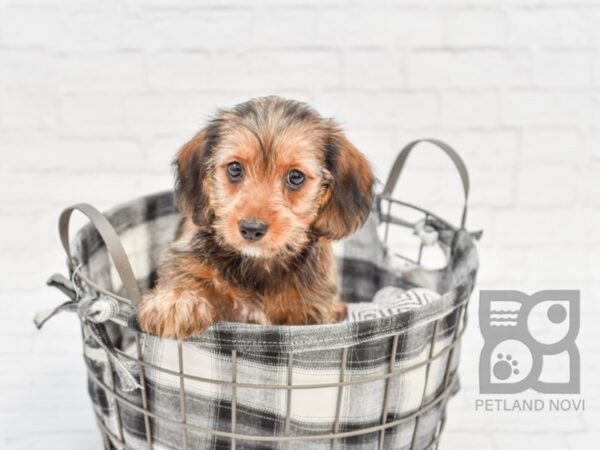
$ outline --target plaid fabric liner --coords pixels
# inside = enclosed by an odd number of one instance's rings
[[[343,373],[346,381],[384,374],[390,370],[394,334],[398,336],[393,368],[408,367],[428,359],[431,349],[432,334],[437,320],[433,353],[437,354],[450,345],[461,322],[459,306],[467,302],[474,285],[478,262],[473,240],[466,231],[440,230],[440,243],[451,257],[446,268],[436,271],[417,270],[402,274],[392,269],[384,245],[377,235],[378,215],[375,210],[361,231],[351,238],[335,245],[342,296],[349,303],[371,301],[380,289],[391,286],[403,289],[422,287],[440,293],[440,297],[430,301],[420,301],[410,294],[398,313],[368,320],[346,322],[330,325],[291,327],[218,322],[206,332],[182,343],[184,373],[198,378],[232,381],[232,350],[237,354],[237,383],[288,385],[290,353],[292,363],[291,384],[314,384],[339,382],[344,347],[348,349]],[[102,429],[106,448],[119,448],[115,438],[122,437],[128,449],[148,449],[146,431],[149,424],[154,449],[184,449],[184,439],[189,449],[230,449],[231,438],[191,429],[184,433],[179,421],[208,430],[231,432],[232,386],[184,378],[185,398],[181,398],[177,342],[143,335],[141,341],[144,360],[171,372],[145,367],[145,385],[149,412],[161,418],[151,417],[147,424],[141,411],[118,401],[93,379],[98,379],[141,408],[143,403],[141,389],[126,393],[121,389],[106,353],[84,330],[85,359],[90,371],[89,392]],[[449,362],[451,376],[458,366],[459,350],[445,353],[427,365],[384,379],[346,386],[342,389],[338,426],[338,432],[357,430],[406,417],[434,399],[444,390],[444,375]],[[290,404],[288,435],[301,436],[332,433],[336,424],[337,387],[293,390],[288,401],[286,389],[261,389],[239,386],[236,390],[236,433],[265,436],[282,436],[286,432],[286,406]],[[142,289],[152,286],[162,252],[172,239],[179,219],[170,191],[138,199],[106,214],[120,236]],[[99,235],[89,224],[74,238],[73,253],[90,279],[112,292],[123,295],[121,284]],[[415,418],[385,430],[385,449],[426,449],[432,441],[445,411],[445,402],[440,402],[419,417],[414,443]],[[278,443],[236,439],[237,449],[331,449],[331,439]],[[112,341],[125,355],[137,356],[133,339],[135,322],[130,319],[128,327],[106,324]],[[336,439],[336,447],[342,449],[377,449],[380,431]],[[386,417],[382,418],[383,400],[387,388],[389,392]],[[139,365],[129,364],[134,376],[139,377]]]

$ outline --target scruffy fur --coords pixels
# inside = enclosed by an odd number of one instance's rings
[[[178,152],[175,163],[177,176],[176,200],[183,217],[176,239],[168,250],[159,272],[158,284],[144,298],[138,313],[139,324],[144,331],[163,337],[185,338],[201,332],[218,319],[251,323],[296,325],[333,323],[346,317],[346,305],[340,300],[336,284],[331,242],[353,233],[363,224],[371,208],[373,175],[363,156],[348,140],[334,121],[322,118],[306,104],[276,97],[267,97],[252,100],[220,112]],[[245,219],[260,220],[268,226],[266,233],[258,241],[250,241],[242,236],[239,222]],[[238,162],[243,171],[242,179],[232,181],[229,166]],[[305,178],[300,186],[290,186],[290,174],[293,170],[301,172]]]

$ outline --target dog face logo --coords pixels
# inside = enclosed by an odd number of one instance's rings
[[[373,176],[367,162],[357,149],[350,143],[333,121],[322,118],[305,104],[275,97],[269,97],[247,102],[220,113],[180,151],[177,160],[178,184],[176,194],[180,210],[191,217],[197,225],[208,225],[213,229],[219,244],[249,257],[265,258],[298,254],[310,240],[320,237],[339,239],[352,233],[360,227],[368,215],[372,199]]]
[[[479,316],[480,326],[485,342],[480,358],[480,393],[485,394],[515,394],[532,388],[541,393],[579,393],[580,387],[579,353],[575,343],[580,323],[580,292],[572,290],[546,290],[530,296],[517,291],[481,291]],[[558,373],[569,373],[568,377],[564,379],[556,378]]]

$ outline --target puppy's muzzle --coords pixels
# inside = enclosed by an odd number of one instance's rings
[[[253,241],[258,241],[264,237],[268,229],[268,225],[261,221],[257,219],[241,219],[239,227],[240,233],[246,240]]]

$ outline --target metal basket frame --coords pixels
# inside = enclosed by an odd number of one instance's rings
[[[433,438],[424,449],[437,449],[446,419],[446,404],[453,391],[458,387],[457,371],[451,371],[453,357],[467,324],[467,300],[456,305],[431,321],[419,323],[415,326],[428,326],[433,322],[428,358],[410,366],[395,367],[396,350],[400,336],[412,327],[392,335],[392,349],[388,369],[385,373],[345,380],[345,372],[348,353],[354,345],[343,347],[339,372],[339,381],[319,384],[295,384],[293,380],[294,352],[288,352],[287,384],[267,384],[241,383],[237,381],[237,350],[231,350],[232,380],[206,378],[185,372],[185,367],[181,341],[177,341],[179,370],[176,372],[145,361],[141,343],[143,333],[134,330],[136,356],[132,356],[120,349],[116,349],[118,355],[136,365],[138,369],[142,404],[138,405],[127,398],[116,388],[114,376],[109,384],[97,375],[85,357],[88,379],[114,402],[118,427],[116,434],[104,422],[102,412],[94,408],[97,421],[105,442],[124,450],[129,449],[125,441],[121,418],[121,408],[129,408],[143,414],[147,448],[153,450],[152,421],[161,421],[181,428],[183,450],[188,450],[188,431],[200,432],[230,439],[232,450],[241,441],[280,443],[285,450],[291,441],[330,440],[332,449],[336,449],[340,439],[372,433],[379,432],[378,449],[386,448],[385,434],[386,430],[414,420],[415,424],[412,435],[411,450],[416,450],[419,421],[422,416],[436,406],[441,405],[441,411]],[[239,388],[260,390],[273,389],[286,391],[286,411],[284,433],[280,436],[267,436],[238,433],[237,428],[237,392]],[[227,386],[231,388],[231,418],[230,431],[216,430],[188,423],[186,407],[186,380],[191,380]],[[292,392],[307,389],[320,389],[337,388],[337,398],[334,424],[330,433],[304,435],[290,435],[290,416],[292,405]],[[346,386],[373,382],[383,379],[385,387],[380,424],[350,431],[339,431],[342,395]],[[111,232],[96,214],[88,205],[77,205],[64,211],[60,221],[61,239],[70,259],[68,229],[69,218],[73,210],[78,209],[84,212],[95,224],[106,243],[115,264],[130,298],[117,295],[99,286],[81,272],[73,271],[73,277],[79,282],[94,290],[131,305],[141,297],[139,287],[127,286],[127,270],[119,260],[124,254],[123,248],[108,237]],[[447,230],[454,231],[458,229],[426,209],[394,199],[391,195],[408,154],[419,141],[410,144],[400,153],[382,193],[377,198],[381,225],[385,227],[383,242],[388,243],[390,225],[412,228],[416,224],[390,214],[392,205],[397,204],[422,213],[425,221],[434,219]],[[417,369],[426,366],[424,386],[419,409],[392,421],[387,421],[391,378]],[[163,416],[149,410],[146,375],[148,369],[159,371],[179,378],[179,387],[181,420]],[[448,354],[443,379],[442,390],[428,402],[426,398],[431,363]],[[437,334],[442,322],[453,314],[458,314],[449,345],[436,352],[435,347]],[[465,201],[468,194],[468,175],[458,155],[445,144],[434,140],[427,140],[444,150],[451,158],[459,170],[465,191]],[[420,265],[424,243],[420,244],[417,259],[403,258]],[[466,202],[461,224],[464,229],[466,210]],[[72,272],[75,263],[70,258]],[[82,334],[85,338],[82,323]]]

